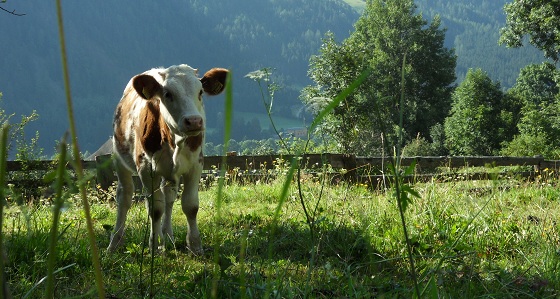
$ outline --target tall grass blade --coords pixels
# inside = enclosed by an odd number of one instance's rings
[[[36,283],[33,286],[22,298],[23,299],[29,298],[32,294],[41,284],[47,280],[47,276],[45,276]],[[76,263],[72,263],[72,264],[65,266],[54,271],[53,270],[53,275],[72,267],[76,266]],[[54,296],[50,297],[48,298],[54,298]]]
[[[286,177],[282,186],[281,192],[278,204],[275,210],[273,221],[273,224],[276,226],[282,207],[285,202],[285,201],[288,196],[289,190],[295,171],[298,166],[298,162],[299,162],[297,157],[293,157],[290,164],[290,167],[286,175]]]
[[[273,247],[276,233],[278,225],[278,221],[283,206],[288,196],[290,186],[296,170],[298,166],[299,162],[297,157],[292,157],[291,163],[285,179],[282,186],[280,197],[273,216],[272,224],[269,236],[268,249],[268,256],[269,260],[273,260]],[[264,298],[269,298],[269,296],[272,292],[273,284],[267,284],[266,288],[267,292],[265,294]]]
[[[240,242],[239,259],[239,264],[240,268],[239,273],[239,284],[240,282],[239,288],[240,298],[242,299],[247,298],[247,293],[246,295],[247,290],[246,271],[246,258],[249,232],[250,228],[246,227],[243,231]]]
[[[5,261],[4,259],[3,236],[3,221],[4,217],[3,210],[6,203],[5,185],[7,169],[7,165],[6,160],[7,160],[8,142],[8,136],[9,126],[7,122],[2,125],[0,132],[0,295],[6,298],[11,298],[11,295],[8,289],[8,285],[9,284],[5,283],[7,278],[5,277],[4,266]]]
[[[406,54],[405,52],[403,59],[401,71],[401,91],[399,107],[399,120],[398,143],[396,146],[395,156],[393,162],[394,189],[402,227],[407,249],[407,253],[410,265],[410,270],[414,285],[415,294],[418,299],[421,295],[418,283],[418,279],[412,247],[412,243],[409,236],[406,224],[405,212],[410,201],[409,194],[419,197],[419,194],[406,184],[404,184],[403,175],[400,170],[401,168],[401,149],[403,138],[404,101],[405,97],[405,80]],[[414,162],[409,168],[404,171],[407,173],[412,173]]]
[[[399,169],[401,164],[400,162],[401,158],[401,147],[403,144],[403,135],[404,113],[404,109],[405,89],[406,85],[405,78],[405,72],[407,53],[405,52],[403,59],[401,71],[401,90],[399,106],[399,121],[398,144],[396,147],[396,153],[397,163],[396,168]]]
[[[92,256],[92,262],[94,270],[95,280],[97,288],[98,296],[101,299],[105,298],[105,292],[103,283],[99,258],[99,251],[96,243],[89,203],[87,199],[87,192],[85,183],[83,179],[84,178],[83,167],[77,139],[77,134],[74,117],[73,109],[70,86],[69,72],[68,68],[66,50],[65,38],[61,2],[60,0],[56,0],[58,26],[61,50],[61,57],[67,109],[73,148],[73,154],[75,161],[75,169],[79,184],[79,189],[82,201],[84,213],[85,217]]]
[[[223,193],[223,189],[225,182],[225,176],[227,169],[227,153],[231,134],[231,130],[233,107],[232,74],[231,70],[228,74],[226,81],[224,112],[224,143],[222,155],[222,162],[220,168],[220,177],[218,181],[218,189],[215,204],[216,212],[216,216],[215,220],[218,227],[221,220],[221,209]],[[218,298],[218,286],[220,275],[219,267],[220,255],[219,248],[221,244],[218,240],[214,240],[215,243],[214,248],[214,256],[213,256],[215,267],[213,273],[212,289],[211,294],[212,298]]]
[[[67,149],[66,138],[64,138],[59,145],[60,149],[59,150],[60,152],[58,164],[56,172],[55,191],[55,197],[53,211],[53,216],[51,230],[50,232],[47,267],[47,277],[45,298],[54,298],[54,270],[56,262],[57,253],[56,252],[56,245],[58,237],[58,226],[62,209],[63,207],[64,201],[62,193],[63,186],[65,179],[65,168],[67,157]]]
[[[231,136],[231,128],[233,113],[233,105],[232,74],[231,70],[228,74],[226,81],[225,97],[224,110],[224,141],[223,156],[226,156],[227,150],[229,145],[229,141]],[[224,167],[224,165],[221,166]]]

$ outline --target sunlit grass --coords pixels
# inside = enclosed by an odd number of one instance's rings
[[[406,251],[395,202],[390,192],[372,191],[366,186],[347,185],[327,186],[324,190],[316,225],[318,246],[310,246],[308,226],[293,184],[282,208],[274,238],[270,235],[282,181],[278,180],[270,184],[224,185],[220,221],[215,221],[214,199],[218,190],[215,186],[201,193],[199,223],[206,252],[203,257],[193,257],[186,249],[186,220],[178,204],[174,210],[175,243],[167,242],[167,250],[156,258],[154,289],[157,297],[205,298],[211,295],[214,265],[213,248],[219,247],[218,296],[240,298],[242,289],[246,298],[280,295],[286,298],[299,298],[308,287],[312,297],[364,297],[377,295],[410,297],[413,293],[413,285],[407,270]],[[553,181],[544,184],[511,180],[415,184],[415,188],[422,195],[406,212],[421,284],[435,275],[439,294],[455,298],[468,298],[487,295],[502,297],[553,297],[559,295],[560,245],[560,207],[559,192]],[[17,206],[12,203],[5,211],[4,232],[8,256],[7,273],[16,299],[25,294],[46,274],[47,239],[51,222],[51,206],[45,203]],[[149,255],[144,241],[147,218],[143,202],[136,202],[130,210],[125,247],[113,256],[102,253],[101,261],[107,293],[118,298],[143,296],[148,291]],[[56,275],[56,293],[63,297],[87,293],[95,287],[80,199],[69,198],[69,205],[62,214],[58,244],[57,268],[69,266]],[[107,247],[110,232],[103,226],[113,225],[115,214],[114,203],[103,196],[99,199],[92,195],[92,216],[99,248]],[[319,183],[304,177],[303,192],[310,201],[319,195]],[[309,248],[316,248],[316,260],[310,270]],[[40,298],[44,287],[39,285],[29,298]],[[221,244],[214,244],[212,240],[220,240]],[[274,255],[268,256],[269,247]]]

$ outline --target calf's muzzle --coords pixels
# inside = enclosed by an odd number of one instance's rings
[[[185,130],[187,134],[191,132],[196,132],[204,130],[204,122],[202,117],[200,116],[188,116],[183,119],[183,123],[184,129]]]

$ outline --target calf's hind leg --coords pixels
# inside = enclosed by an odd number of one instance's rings
[[[110,243],[107,249],[109,252],[113,252],[124,243],[124,233],[127,214],[132,204],[133,188],[132,172],[125,167],[122,162],[117,159],[115,163],[118,180],[117,188],[116,192],[117,212],[116,224],[112,233]]]

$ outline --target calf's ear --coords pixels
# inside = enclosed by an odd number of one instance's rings
[[[205,75],[200,80],[202,84],[204,90],[207,94],[211,95],[215,95],[219,94],[224,90],[227,76],[229,72],[227,69],[219,68],[214,68],[205,73]]]
[[[145,99],[150,99],[159,94],[161,94],[163,88],[152,75],[141,74],[134,77],[133,82],[133,86],[136,91],[139,95]]]

